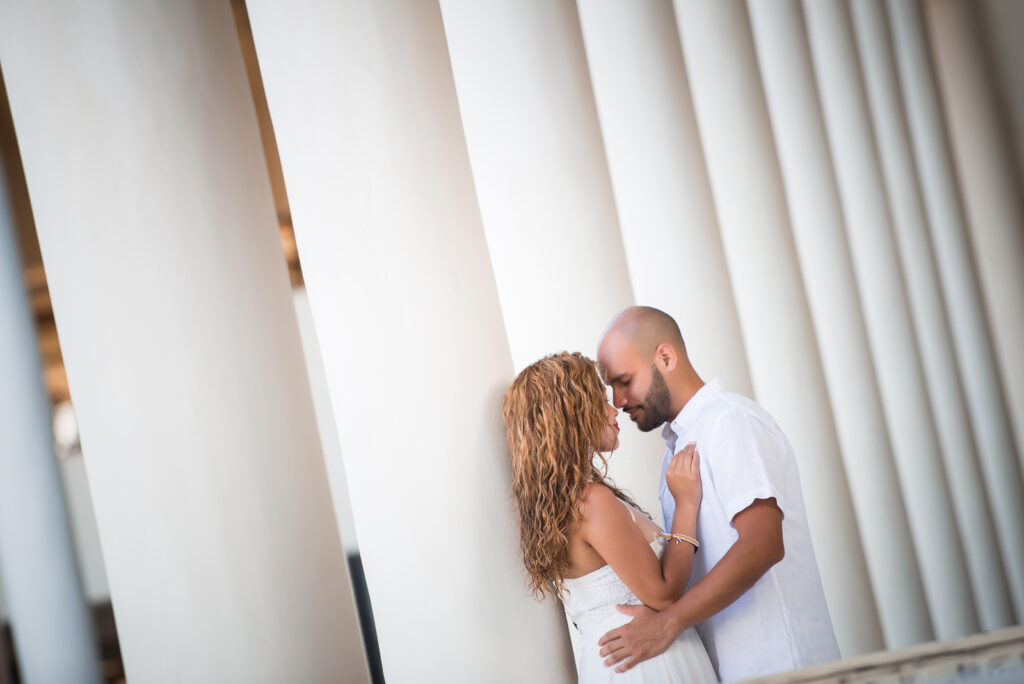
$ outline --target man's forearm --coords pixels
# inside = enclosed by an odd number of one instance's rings
[[[737,541],[705,577],[662,613],[669,619],[677,634],[692,626],[709,618],[727,607],[742,595],[774,564],[774,560],[769,560],[760,545],[742,540]]]

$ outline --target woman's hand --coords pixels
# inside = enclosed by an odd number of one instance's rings
[[[699,456],[695,443],[690,443],[674,456],[666,472],[666,483],[676,502],[677,507],[688,504],[698,506],[702,497],[702,490],[699,469]]]

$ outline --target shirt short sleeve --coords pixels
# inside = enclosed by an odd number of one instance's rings
[[[788,502],[784,498],[786,469],[787,447],[773,429],[756,416],[741,408],[733,408],[721,415],[712,428],[709,453],[701,458],[701,468],[708,467],[712,481],[731,526],[735,516],[753,503],[755,499],[774,498],[785,516]]]

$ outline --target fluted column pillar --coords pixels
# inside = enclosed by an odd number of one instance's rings
[[[931,53],[943,109],[947,116],[948,134],[962,194],[968,232],[1001,373],[1016,430],[1016,443],[1020,465],[1024,468],[1024,356],[1019,352],[1024,346],[1024,236],[1024,210],[1019,199],[1019,175],[1007,139],[1007,126],[995,94],[995,84],[987,64],[974,8],[968,3],[946,0],[936,0],[917,6],[892,9],[906,15],[923,16],[924,28],[931,37]]]
[[[704,377],[721,377],[728,388],[750,396],[753,392],[741,333],[691,97],[671,0],[626,3],[615,0],[587,0],[577,3],[587,57],[633,290],[637,301],[671,312],[681,327],[693,365]]]
[[[322,356],[309,303],[308,295],[303,286],[293,290],[293,297],[318,427],[318,432],[324,455],[325,464],[330,484],[334,509],[343,548],[347,556],[358,553],[358,546],[343,456],[339,442],[329,390],[324,375]]]
[[[941,93],[970,232],[970,246],[957,234],[937,238],[936,245],[955,286],[947,289],[948,305],[964,322],[956,328],[966,390],[974,412],[976,437],[1017,615],[1024,616],[1024,374],[1024,238],[1024,207],[1020,199],[1019,178],[1007,140],[1007,129],[994,94],[995,85],[984,58],[980,35],[973,9],[968,3],[942,0],[926,3],[924,13],[932,39],[932,53]],[[985,307],[1010,411],[1004,406],[996,364],[991,353],[974,278],[966,258],[972,247]],[[898,9],[904,14],[915,13],[917,6]],[[1016,445],[1010,427],[1016,423]]]
[[[884,644],[875,603],[863,599],[872,593],[842,462],[824,377],[791,232],[779,166],[758,70],[746,5],[741,0],[725,1],[677,0],[675,7],[697,116],[751,370],[756,399],[779,420],[796,451],[815,550],[839,645],[845,656],[881,649]]]
[[[385,678],[392,683],[433,681],[570,682],[572,669],[566,624],[557,602],[536,603],[526,592],[514,517],[509,502],[509,473],[501,414],[502,397],[512,379],[513,369],[465,146],[439,7],[431,2],[309,0],[287,3],[253,0],[246,3],[287,187],[293,224],[339,434],[359,544],[375,618]]]
[[[90,611],[82,591],[50,422],[50,404],[43,384],[34,323],[28,302],[16,232],[17,221],[30,219],[14,134],[0,82],[0,435],[0,569],[0,587],[5,598],[21,679],[28,684],[54,682],[100,683],[97,648]],[[7,665],[6,653],[0,653],[0,669]],[[24,206],[20,213],[14,206],[19,202]]]
[[[915,338],[888,207],[854,43],[851,20],[845,4],[803,2],[817,78],[846,222],[848,235],[871,344],[921,570],[936,632],[941,639],[978,631],[974,600],[964,588],[970,585],[942,461],[938,439]]]
[[[931,640],[934,636],[895,465],[845,234],[845,228],[799,0],[749,3],[754,36],[781,165],[801,269],[815,328],[860,530],[870,530],[865,556],[888,649]]]
[[[546,354],[565,349],[578,350],[594,358],[601,333],[615,312],[635,303],[624,253],[576,7],[572,0],[441,0],[441,6],[468,151],[513,360],[517,370]],[[611,478],[637,496],[638,503],[648,511],[660,510],[657,488],[664,445],[657,430],[644,434],[629,426],[620,433],[620,446],[610,463]]]
[[[1024,25],[1024,4],[1014,0],[980,0],[976,13],[985,35],[998,96],[1004,107],[1005,121],[1011,132],[1019,183],[1024,187],[1024,47],[1019,40],[1019,27]]]
[[[359,681],[359,665],[346,659],[354,610],[333,513],[259,136],[230,6],[197,1],[180,3],[60,2],[4,3],[0,12],[0,61],[4,70],[92,491],[127,679],[142,682],[219,681]]]
[[[994,369],[986,344],[962,344],[958,361],[943,300],[943,290],[931,244],[922,190],[919,184],[909,130],[900,92],[894,55],[883,0],[862,0],[851,4],[855,31],[881,163],[887,187],[894,228],[937,427],[961,533],[982,629],[995,629],[1013,624],[1013,612],[993,525],[986,502],[973,435],[985,427],[993,403],[1002,406],[995,373],[984,375],[985,368]],[[975,335],[988,342],[981,309],[971,312],[982,326]],[[959,301],[965,297],[958,291],[947,289],[951,298]],[[964,369],[962,383],[958,368]],[[976,428],[972,433],[971,414]],[[983,448],[986,440],[977,440]]]

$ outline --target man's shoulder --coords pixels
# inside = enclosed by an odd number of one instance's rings
[[[759,411],[763,412],[764,410],[755,400],[747,396],[731,390],[722,390],[715,398],[720,401],[723,405],[734,408],[752,411]]]
[[[726,418],[736,419],[751,418],[762,420],[766,417],[771,418],[764,409],[751,399],[743,395],[729,391],[722,391],[716,395],[702,407],[699,420],[706,425],[711,426]]]
[[[721,437],[725,438],[736,437],[744,433],[759,432],[763,434],[769,434],[778,439],[784,439],[784,435],[774,419],[762,406],[746,396],[733,392],[722,392],[704,407],[699,420],[706,435],[716,438]]]

